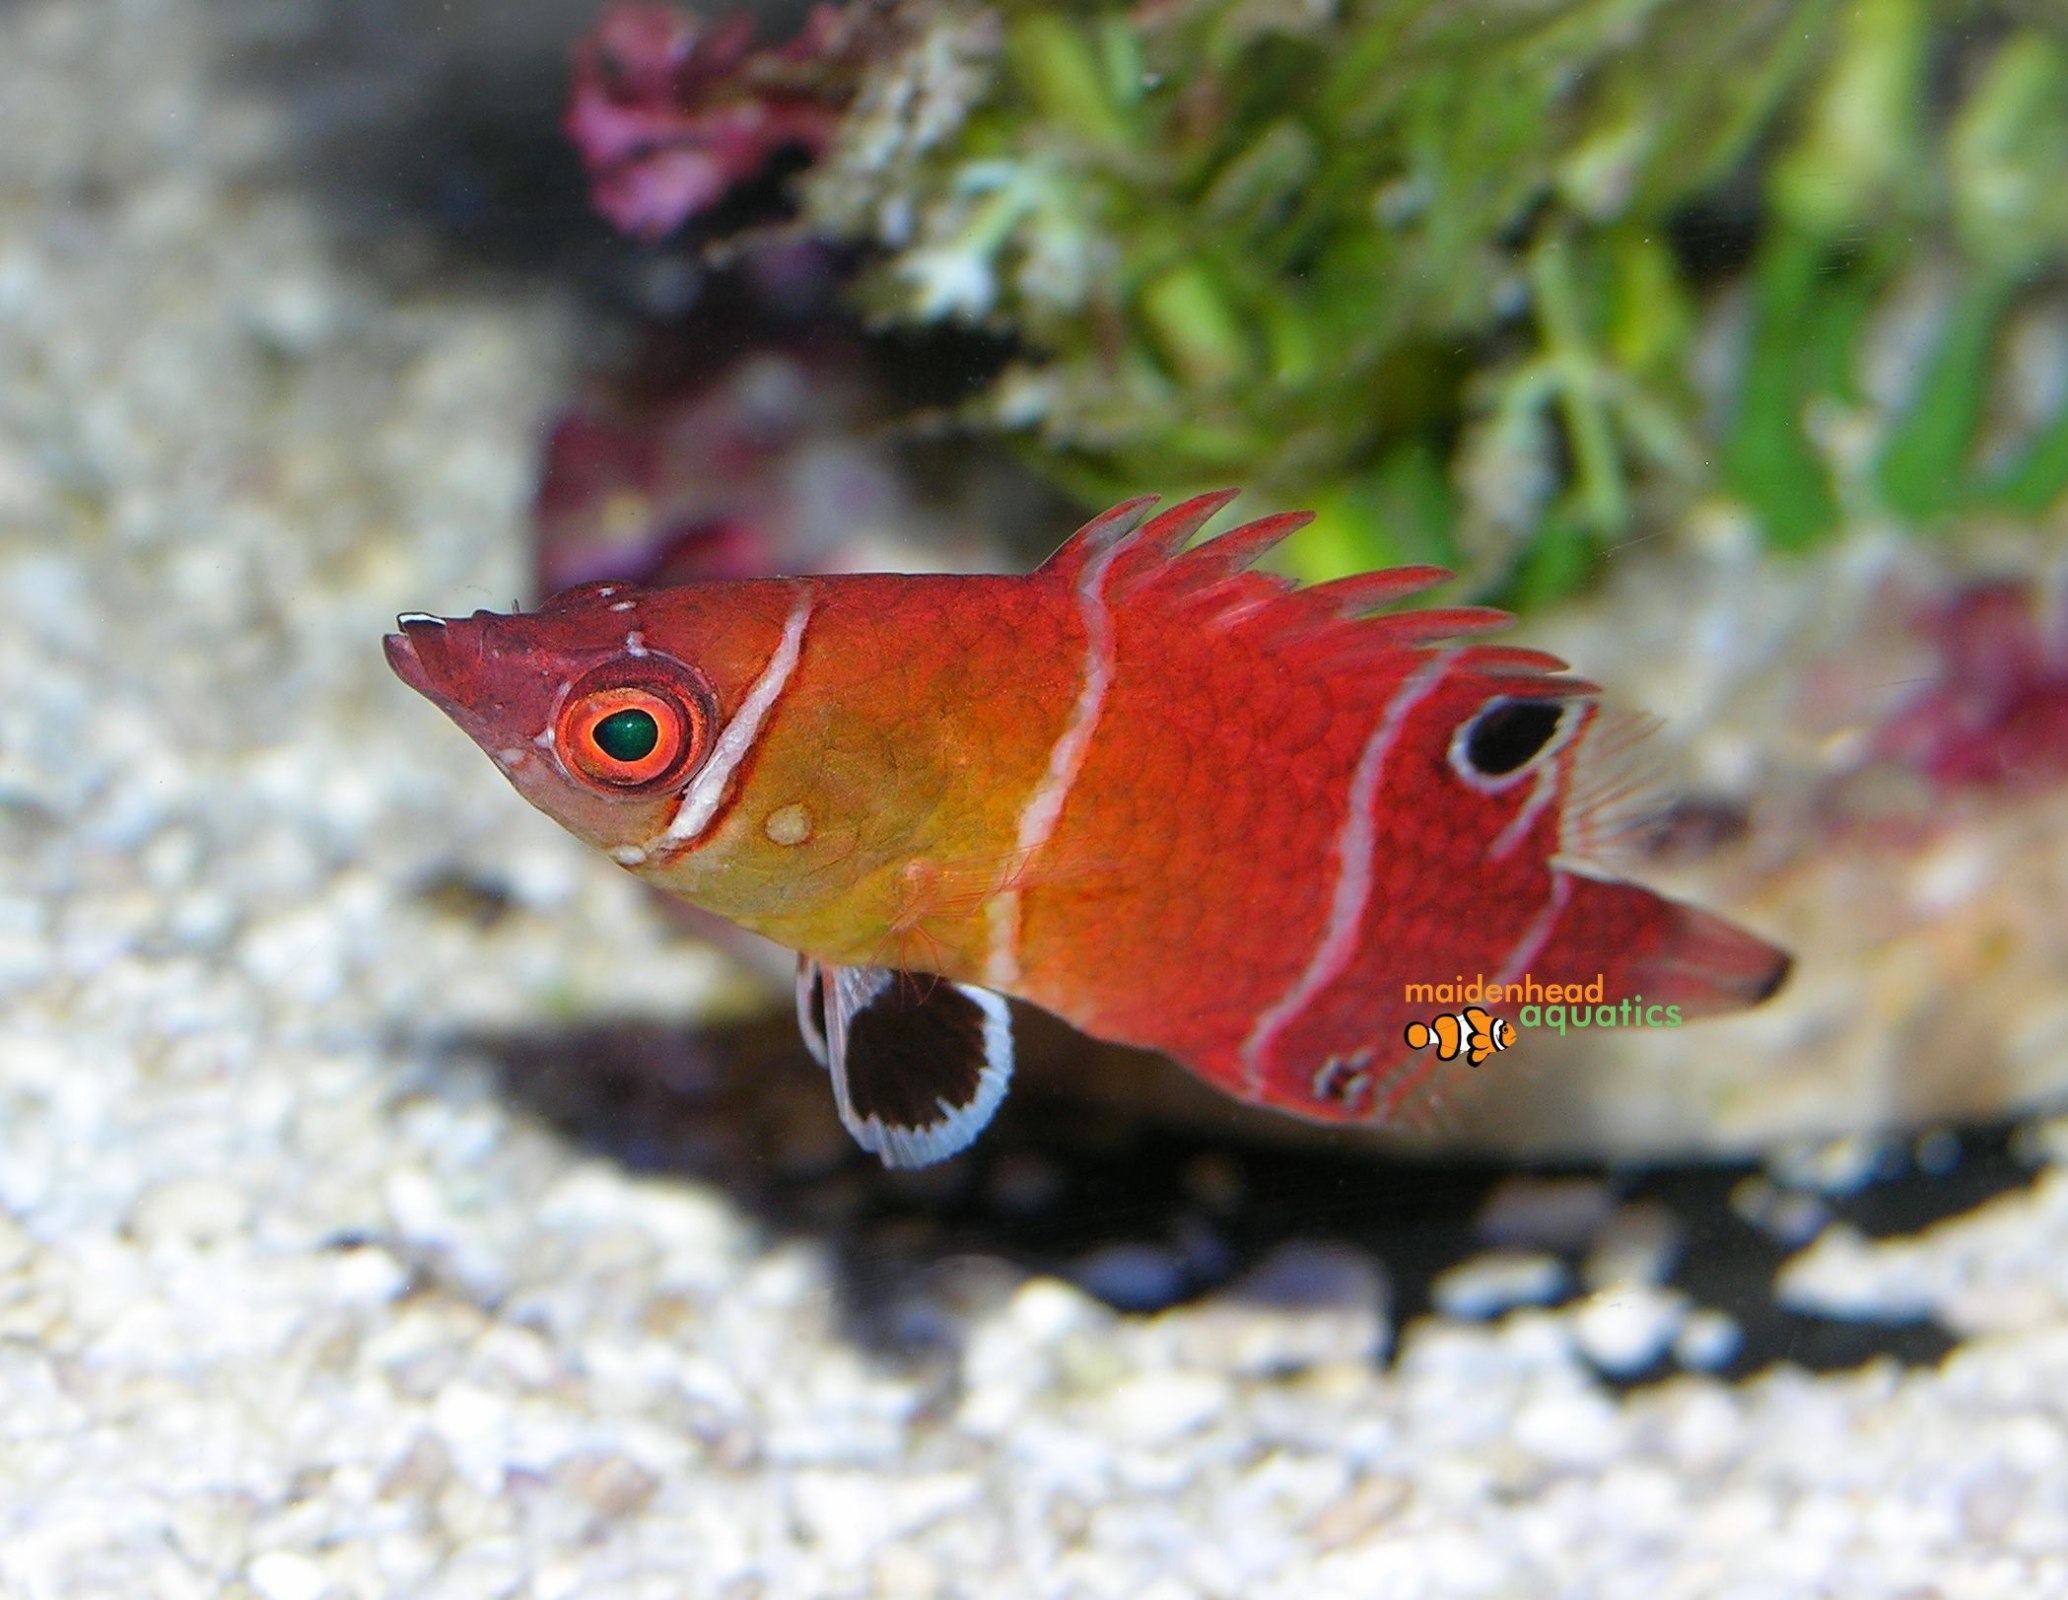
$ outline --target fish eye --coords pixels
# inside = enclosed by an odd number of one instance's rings
[[[659,723],[652,712],[641,707],[634,706],[612,713],[594,724],[591,734],[592,743],[608,758],[621,763],[636,763],[653,753],[660,741]]]
[[[1489,701],[1459,728],[1451,744],[1451,766],[1474,785],[1498,784],[1520,773],[1551,746],[1563,720],[1564,703],[1554,699],[1502,698]]]
[[[573,686],[555,722],[555,748],[569,774],[612,793],[635,794],[663,791],[680,783],[701,764],[708,751],[715,711],[711,694],[697,674],[664,658],[651,655],[610,664],[589,674]]]

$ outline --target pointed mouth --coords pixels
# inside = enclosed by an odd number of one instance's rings
[[[402,681],[421,694],[437,699],[441,694],[434,659],[441,662],[446,649],[446,624],[443,619],[420,613],[407,613],[397,617],[398,632],[384,636],[384,650],[391,668]]]

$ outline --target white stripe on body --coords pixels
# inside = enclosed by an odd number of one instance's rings
[[[1551,887],[1546,900],[1492,980],[1503,987],[1523,976],[1544,948],[1571,896],[1570,874],[1553,867],[1551,874]],[[1388,1079],[1379,1109],[1385,1119],[1395,1115],[1408,1096],[1430,1075],[1431,1063],[1425,1058],[1418,1063],[1411,1062]],[[1497,1049],[1506,1049],[1513,1041],[1512,1025],[1504,1019],[1496,1018],[1493,1030]],[[1502,1028],[1510,1030],[1507,1043],[1500,1042]]]
[[[810,592],[801,593],[785,624],[783,636],[733,716],[718,736],[708,760],[689,784],[667,829],[644,847],[646,856],[662,852],[678,853],[699,839],[717,812],[733,774],[752,747],[768,712],[783,692],[799,661],[803,636],[813,608]]]
[[[1526,930],[1499,971],[1495,981],[1504,986],[1522,977],[1541,952],[1571,896],[1571,880],[1566,872],[1555,867],[1551,871],[1551,888],[1545,904]]]
[[[1440,652],[1416,668],[1395,693],[1365,745],[1350,781],[1345,819],[1336,840],[1337,873],[1326,922],[1317,949],[1295,982],[1259,1016],[1241,1049],[1245,1093],[1254,1098],[1260,1091],[1267,1053],[1278,1036],[1326,986],[1339,977],[1355,952],[1357,937],[1370,900],[1376,842],[1376,805],[1388,757],[1410,712],[1442,681],[1456,652]]]
[[[1557,796],[1561,783],[1570,770],[1558,759],[1569,743],[1587,734],[1595,714],[1594,708],[1571,701],[1561,708],[1560,724],[1544,748],[1533,759],[1537,769],[1529,799],[1488,848],[1487,860],[1503,860],[1528,836],[1545,806]],[[1502,785],[1473,784],[1487,793],[1499,793]],[[1453,770],[1473,782],[1460,763],[1453,758]],[[1461,726],[1461,738],[1471,723]]]
[[[1085,566],[1076,583],[1078,606],[1087,636],[1079,693],[1070,720],[1052,747],[1045,772],[1033,790],[1019,820],[1012,871],[1015,880],[1052,835],[1069,794],[1079,774],[1110,684],[1114,662],[1113,624],[1103,589],[1113,562],[1130,541],[1125,537],[1112,543]],[[1007,988],[1019,979],[1020,889],[1006,886],[986,903],[988,944],[984,981],[995,988]]]
[[[1553,751],[1543,758],[1528,800],[1496,838],[1487,851],[1487,860],[1502,860],[1527,837],[1543,809],[1554,797],[1562,773]]]

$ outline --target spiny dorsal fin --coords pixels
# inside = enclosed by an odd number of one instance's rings
[[[1083,525],[1055,550],[1038,571],[1074,583],[1091,563],[1135,535],[1160,497],[1153,495],[1143,495],[1121,502]]]
[[[1449,569],[1432,565],[1412,565],[1378,571],[1356,574],[1314,585],[1302,592],[1310,604],[1325,605],[1345,620],[1366,616],[1407,597],[1446,582],[1454,575]]]
[[[1106,557],[1105,587],[1114,597],[1134,597],[1154,587],[1162,603],[1174,603],[1188,594],[1240,575],[1273,546],[1312,519],[1312,512],[1283,513],[1248,523],[1195,548],[1185,548],[1203,526],[1239,494],[1229,488],[1192,497],[1151,518],[1148,514],[1160,497],[1142,496],[1120,503],[1079,528],[1044,564],[1041,571],[1075,582],[1094,562]],[[1288,587],[1285,580],[1254,573],[1253,581],[1279,593]]]
[[[1492,607],[1452,607],[1371,615],[1377,610],[1450,579],[1447,569],[1423,565],[1359,574],[1304,588],[1279,575],[1252,570],[1252,563],[1313,518],[1310,512],[1279,513],[1249,522],[1197,545],[1187,545],[1203,526],[1237,496],[1235,490],[1220,490],[1187,499],[1151,518],[1156,496],[1131,498],[1084,525],[1041,568],[1074,584],[1099,562],[1098,579],[1110,600],[1190,626],[1243,634],[1261,648],[1299,651],[1321,671],[1353,671],[1376,665],[1400,651],[1420,651],[1511,626],[1513,617]],[[1598,693],[1594,685],[1566,676],[1565,663],[1550,654],[1520,647],[1475,645],[1460,650],[1459,669],[1483,680],[1490,691],[1577,698]]]

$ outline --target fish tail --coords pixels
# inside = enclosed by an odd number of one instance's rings
[[[1631,884],[1566,873],[1566,903],[1543,944],[1567,982],[1601,976],[1609,1003],[1641,995],[1648,1005],[1675,1006],[1682,1017],[1734,1011],[1759,1004],[1782,986],[1792,968],[1792,957],[1780,948],[1720,917]],[[1553,960],[1536,962],[1537,970],[1549,978]]]

